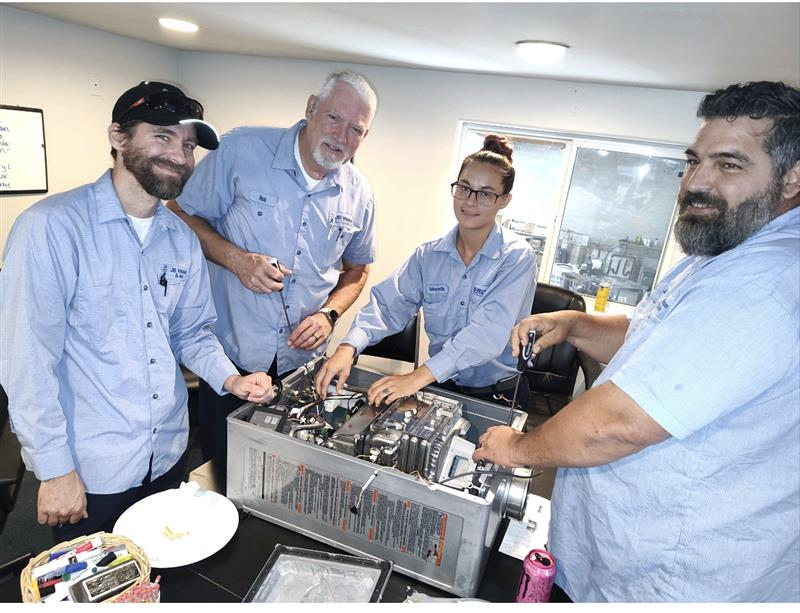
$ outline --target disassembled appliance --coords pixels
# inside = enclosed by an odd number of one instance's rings
[[[470,459],[481,434],[491,426],[509,423],[521,430],[528,415],[505,407],[431,388],[379,408],[367,404],[366,390],[380,375],[354,366],[345,393],[337,396],[333,385],[325,401],[314,390],[314,379],[323,359],[313,360],[283,380],[281,393],[267,405],[245,404],[228,417],[227,496],[241,509],[346,551],[393,561],[395,570],[461,596],[474,596],[503,516],[522,517],[530,483],[530,470],[477,465]]]

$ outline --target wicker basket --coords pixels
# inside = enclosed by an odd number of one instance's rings
[[[125,536],[103,532],[99,532],[88,536],[84,536],[57,544],[52,548],[43,552],[31,559],[20,575],[20,588],[23,602],[28,603],[40,602],[38,591],[32,579],[32,573],[33,569],[47,562],[50,552],[64,550],[96,537],[101,537],[103,548],[119,545],[125,545],[129,555],[136,561],[140,571],[140,575],[136,582],[115,596],[102,602],[114,602],[118,597],[144,582],[149,582],[151,570],[149,562],[143,550]]]

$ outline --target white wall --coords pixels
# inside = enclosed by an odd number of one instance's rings
[[[49,194],[55,194],[95,180],[112,164],[106,130],[111,121],[111,110],[118,96],[128,88],[145,79],[177,81],[179,73],[179,52],[167,48],[105,33],[95,29],[73,25],[35,14],[0,5],[0,104],[42,108],[44,113],[49,189]],[[19,213],[44,196],[0,196],[0,254],[13,223]],[[89,73],[97,75],[101,78],[101,96],[89,95]]]
[[[377,207],[378,260],[371,271],[370,284],[383,279],[420,243],[441,234],[453,220],[448,189],[461,160],[454,160],[459,120],[483,121],[650,140],[689,143],[696,130],[695,110],[702,93],[381,67],[349,66],[367,74],[379,91],[380,105],[371,132],[356,155],[356,162],[374,184]],[[222,132],[241,124],[290,125],[302,116],[308,94],[314,93],[325,75],[343,64],[189,52],[178,52],[0,6],[0,102],[45,108],[51,194],[95,179],[109,163],[105,131],[116,95],[143,78],[160,78],[178,83],[205,105],[208,119]],[[0,247],[16,215],[36,198],[1,198]],[[89,97],[87,83],[90,71],[103,77],[103,97]],[[352,309],[338,328],[339,336],[351,321]],[[366,302],[366,292],[355,306]],[[680,256],[669,251],[670,261]]]
[[[378,260],[372,268],[370,284],[382,279],[401,263],[419,243],[439,235],[454,221],[448,189],[461,161],[454,159],[460,120],[471,120],[689,144],[696,130],[695,110],[702,93],[600,85],[358,65],[348,66],[367,74],[379,93],[379,109],[371,130],[356,156],[356,163],[370,179],[376,192],[378,244]],[[288,126],[302,116],[307,96],[315,91],[324,75],[343,64],[308,61],[295,61],[220,54],[183,53],[181,61],[181,78],[194,91],[204,93],[209,119],[223,132],[243,123]],[[339,337],[349,325],[352,308],[337,331]],[[667,252],[668,262],[680,257],[680,253]],[[368,298],[366,291],[355,305],[360,307]]]

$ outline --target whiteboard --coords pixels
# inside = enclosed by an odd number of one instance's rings
[[[41,109],[0,105],[0,195],[15,194],[47,193],[48,189],[43,112]]]

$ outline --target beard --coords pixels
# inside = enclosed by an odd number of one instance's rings
[[[125,167],[136,179],[144,190],[152,196],[162,200],[174,199],[180,194],[191,173],[191,168],[185,165],[176,164],[166,159],[155,157],[149,157],[140,149],[126,149],[123,154],[123,162]],[[157,174],[154,168],[156,166],[178,172],[178,176],[165,175]]]
[[[329,137],[323,137],[312,153],[315,162],[321,167],[327,170],[335,170],[341,166],[353,156],[346,144],[337,142],[333,139]],[[334,152],[326,151],[323,147],[324,143],[340,151]]]
[[[680,214],[674,229],[675,236],[683,251],[688,255],[715,256],[735,247],[754,234],[770,221],[773,213],[780,203],[782,188],[780,180],[775,180],[764,191],[753,195],[739,204],[736,208],[731,209],[725,199],[702,192],[687,192],[680,200]],[[717,209],[719,214],[710,219],[685,213],[689,205],[704,204]]]

